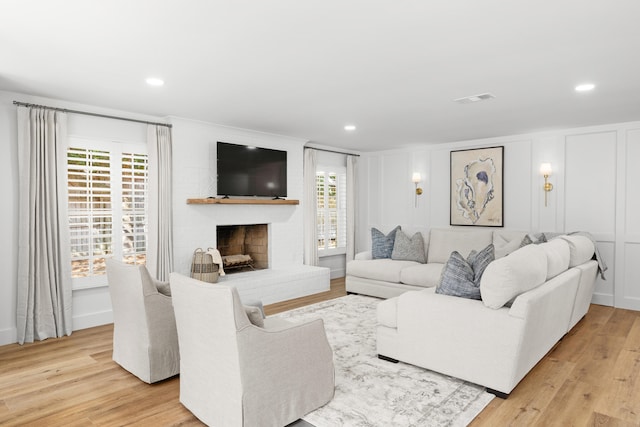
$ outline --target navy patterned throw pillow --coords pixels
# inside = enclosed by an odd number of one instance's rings
[[[480,280],[485,269],[491,261],[495,260],[495,255],[494,246],[491,244],[480,252],[472,251],[466,259],[456,251],[453,252],[443,269],[440,281],[435,292],[441,294],[466,298],[479,300],[481,299],[480,288]]]
[[[391,258],[394,246],[396,233],[400,228],[400,226],[397,226],[390,232],[385,236],[382,232],[375,228],[371,228],[372,246],[372,259],[378,259]]]

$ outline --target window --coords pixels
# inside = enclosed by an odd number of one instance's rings
[[[68,204],[72,277],[74,288],[105,284],[106,259],[114,257],[130,264],[142,264],[146,263],[147,219],[148,163],[145,145],[130,145],[97,141],[90,141],[72,138],[67,152]]]
[[[319,256],[343,254],[346,250],[346,169],[342,167],[334,167],[330,168],[320,167],[316,174],[317,208],[317,220],[318,250]]]

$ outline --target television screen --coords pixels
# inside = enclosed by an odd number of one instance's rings
[[[217,194],[223,196],[252,196],[287,197],[287,152],[283,151],[221,142],[217,142]]]

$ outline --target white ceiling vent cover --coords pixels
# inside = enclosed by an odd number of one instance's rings
[[[454,102],[462,104],[467,104],[472,103],[489,100],[495,98],[494,94],[488,93],[484,93],[482,94],[474,95],[456,99],[455,98]]]

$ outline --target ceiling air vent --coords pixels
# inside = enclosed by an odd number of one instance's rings
[[[453,101],[462,104],[466,104],[489,100],[495,98],[494,94],[488,93],[484,93],[482,94],[474,95],[456,99]]]

